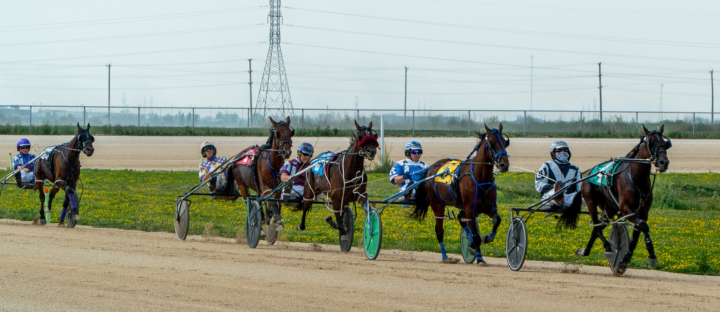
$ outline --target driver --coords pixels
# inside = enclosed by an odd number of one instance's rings
[[[423,151],[421,144],[416,141],[411,141],[406,144],[404,152],[406,157],[407,158],[394,164],[390,172],[390,182],[398,185],[400,192],[404,191],[409,185],[424,178],[429,166],[422,161],[420,161]],[[413,189],[411,193],[406,196],[406,200],[412,200],[415,196],[415,189]]]
[[[535,178],[535,188],[540,193],[543,200],[551,197],[560,189],[568,184],[582,179],[582,174],[578,167],[570,163],[571,153],[568,144],[563,141],[557,141],[551,144],[550,150],[550,154],[552,161],[545,162],[540,168]],[[559,196],[549,202],[553,210],[563,211],[572,205],[581,203],[582,197],[577,195],[581,188],[581,183],[577,183],[576,185],[567,189],[563,196]]]
[[[37,156],[29,153],[31,145],[30,141],[25,138],[21,138],[17,143],[17,151],[19,152],[13,159],[13,169],[16,170],[22,167],[23,165],[28,164],[27,166],[15,174],[15,179],[18,187],[22,187],[22,183],[31,183],[35,182],[34,167],[34,163],[27,164]]]
[[[284,182],[289,180],[294,175],[298,172],[308,167],[314,153],[314,148],[309,142],[304,142],[298,147],[296,159],[286,161],[280,170],[280,180]],[[283,199],[288,200],[295,200],[302,197],[304,193],[304,186],[306,178],[306,174],[303,174],[294,179],[293,184],[291,189],[287,189],[283,194]],[[298,205],[294,202],[286,204],[289,206]]]
[[[214,144],[208,141],[206,141],[201,144],[201,154],[204,159],[205,160],[199,164],[199,177],[202,183],[211,178],[211,172],[229,160],[225,157],[217,157],[217,150]],[[219,189],[223,189],[227,176],[227,171],[223,171],[222,174],[218,175],[208,183],[209,188],[211,193]]]

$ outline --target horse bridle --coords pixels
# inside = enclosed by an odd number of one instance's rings
[[[85,145],[89,142],[94,142],[94,137],[86,130],[82,130],[78,135],[79,146],[79,150],[86,154],[87,154],[85,150]],[[84,139],[86,140],[81,140],[81,136]]]
[[[286,144],[288,144],[290,148],[289,149],[290,153],[292,153],[292,149],[293,145],[292,143],[292,139],[291,139],[295,132],[295,129],[291,126],[283,122],[279,122],[277,126],[271,128],[271,130],[273,134],[273,140],[277,140],[279,149],[277,150],[273,150],[269,149],[268,151],[275,151],[280,153],[284,153],[287,152],[282,149],[282,147]],[[287,126],[291,131],[290,139],[289,140],[281,141],[280,140],[277,134],[279,133],[278,128],[282,126]]]
[[[359,144],[362,140],[364,138],[369,135],[374,136],[377,140],[378,136],[376,131],[371,129],[366,126],[363,126],[358,129],[357,143]],[[360,146],[360,151],[356,154],[367,159],[370,154],[372,153],[369,152],[365,152],[365,151],[364,147]],[[362,137],[359,136],[360,131],[365,131],[366,135]]]
[[[492,132],[486,136],[486,146],[487,152],[491,157],[493,161],[493,164],[498,165],[501,157],[503,156],[509,156],[506,150],[506,147],[503,142],[504,142],[503,137],[507,137],[508,145],[509,146],[510,139],[505,134],[501,134],[497,129],[491,129]],[[489,136],[495,135],[498,139],[502,148],[501,152],[495,152],[491,145],[489,141]]]
[[[672,143],[670,139],[664,136],[655,130],[648,134],[645,138],[646,148],[650,156],[650,162],[657,167],[659,166],[657,162],[659,153],[663,152],[667,153],[667,149],[672,148]],[[654,152],[650,150],[649,137],[651,135],[656,135],[658,142],[658,144]],[[662,141],[664,137],[667,141]]]

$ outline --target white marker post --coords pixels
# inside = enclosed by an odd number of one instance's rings
[[[381,115],[380,118],[380,140],[381,158],[380,160],[381,164],[384,159],[385,148],[384,143],[384,124],[383,115]]]

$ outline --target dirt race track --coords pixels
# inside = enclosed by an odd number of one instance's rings
[[[489,267],[461,264],[441,264],[439,254],[424,252],[383,251],[377,261],[369,261],[355,249],[347,254],[339,251],[339,247],[280,242],[272,247],[261,242],[257,249],[249,249],[246,244],[227,239],[192,236],[186,241],[178,241],[172,233],[152,233],[78,226],[74,229],[32,225],[28,222],[0,220],[0,311],[239,311],[481,311],[500,310],[529,311],[662,310],[717,311],[720,306],[720,277],[693,276],[645,270],[628,270],[624,277],[613,277],[608,267],[581,267],[577,273],[566,272],[579,269],[559,263],[528,262],[520,273],[511,271],[502,259],[489,259]]]
[[[264,143],[267,137],[146,137],[124,136],[96,136],[96,151],[92,158],[82,157],[81,161],[84,168],[151,170],[196,170],[200,159],[199,146],[205,139],[215,143],[221,156],[230,156],[251,145]],[[673,149],[669,150],[670,172],[720,172],[720,140],[687,140],[675,139],[673,143]],[[622,157],[634,147],[639,139],[577,139],[570,138],[564,139],[570,145],[572,153],[572,162],[584,170],[611,157]],[[549,160],[549,145],[558,138],[513,138],[508,149],[511,166],[537,170],[543,162]],[[429,164],[443,158],[454,158],[465,159],[477,141],[473,138],[414,138],[423,144],[424,152],[422,160]],[[309,142],[315,145],[316,155],[323,151],[339,151],[348,147],[348,138],[330,137],[315,138],[294,137],[295,147],[301,142]],[[27,136],[34,145],[33,152],[38,155],[44,147],[69,141],[71,136]],[[404,158],[403,151],[404,145],[412,138],[385,138],[386,150],[390,152],[391,158],[396,161]],[[19,136],[0,136],[0,150],[15,153],[15,144]],[[0,157],[0,166],[7,167],[10,161],[7,157]],[[511,167],[512,172],[522,170]]]
[[[257,249],[249,249],[246,244],[227,239],[192,236],[186,241],[178,241],[172,233],[151,233],[79,226],[75,229],[57,228],[56,224],[41,226],[10,220],[0,220],[0,311],[176,311],[180,310],[265,311],[414,311],[437,310],[468,311],[510,310],[517,311],[598,310],[696,310],[717,311],[720,307],[720,277],[697,276],[631,269],[622,277],[613,277],[608,267],[579,267],[556,263],[528,261],[521,272],[511,272],[503,259],[488,258],[489,267],[460,264],[441,264],[437,253],[383,250],[377,261],[369,261],[356,249],[347,254],[339,251],[339,247],[280,242],[273,247],[261,243]],[[81,157],[85,168],[188,170],[197,168],[199,143],[205,138],[190,137],[107,137],[97,136],[96,153],[92,158]],[[691,172],[720,171],[720,141],[702,140],[675,140],[670,155],[670,171]],[[623,156],[638,140],[594,139],[567,139],[573,150],[573,162],[584,168],[612,157]],[[516,138],[509,149],[511,165],[533,170],[546,160],[551,139]],[[472,138],[420,139],[424,146],[426,163],[444,157],[464,158],[476,142]],[[212,137],[222,155],[229,155],[251,144],[264,142],[264,138]],[[347,146],[346,138],[321,138],[316,150],[340,150]],[[406,138],[387,138],[387,143],[393,159],[401,159]],[[42,147],[67,141],[68,137],[37,136],[28,138]],[[17,137],[1,136],[0,149],[14,152]],[[315,144],[316,138],[296,138],[295,142],[309,141]],[[0,164],[7,166],[7,155]]]

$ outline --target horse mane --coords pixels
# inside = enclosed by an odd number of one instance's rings
[[[638,153],[640,149],[640,145],[645,142],[644,141],[645,136],[640,136],[640,142],[624,157],[629,158],[634,158]]]

